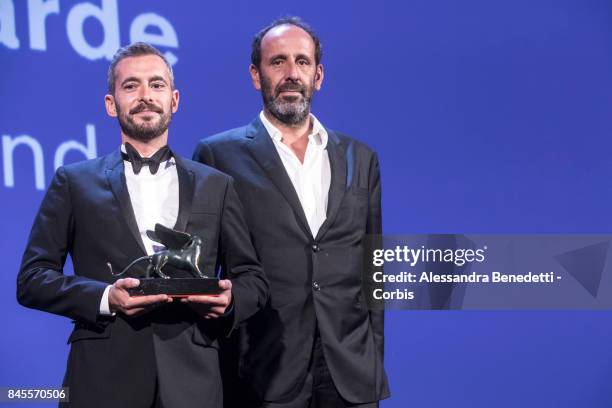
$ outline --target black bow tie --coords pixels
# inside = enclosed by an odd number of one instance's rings
[[[131,162],[134,174],[138,175],[144,165],[148,166],[151,174],[156,174],[159,168],[161,162],[167,161],[174,155],[167,145],[161,148],[150,158],[142,158],[138,152],[130,143],[126,142],[125,147],[127,153],[122,152],[123,161],[124,160]]]

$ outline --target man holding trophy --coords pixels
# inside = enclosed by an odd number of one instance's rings
[[[169,123],[179,104],[179,93],[174,86],[172,68],[158,50],[144,43],[137,43],[118,50],[109,68],[109,92],[105,99],[107,114],[119,119],[122,147],[109,155],[59,168],[44,198],[32,229],[19,272],[17,294],[21,305],[65,316],[73,320],[75,327],[69,339],[71,346],[64,382],[69,389],[69,407],[222,407],[222,390],[218,364],[218,338],[229,335],[234,328],[263,306],[267,300],[268,285],[250,240],[241,205],[230,177],[208,167],[174,155],[167,145]],[[119,280],[112,272],[121,270],[138,258],[159,262],[154,266],[170,279],[150,277],[171,284],[195,276],[171,259],[189,260],[191,268],[213,278],[220,266],[224,276],[213,284],[210,291],[195,290],[178,298],[165,293],[138,292],[151,269],[146,262],[135,263]],[[174,231],[183,238],[198,237],[198,245],[190,257],[182,257],[182,248],[163,258],[154,254],[164,249],[153,230],[170,234]],[[74,276],[62,273],[68,253],[74,265]]]

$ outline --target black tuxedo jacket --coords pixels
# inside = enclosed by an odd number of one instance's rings
[[[117,279],[111,275],[106,265],[109,261],[117,272],[136,258],[146,254],[138,229],[126,184],[121,154],[117,151],[107,156],[66,166],[58,170],[44,198],[32,229],[19,272],[17,293],[19,302],[26,306],[72,318],[76,327],[68,340],[71,346],[64,384],[70,387],[71,406],[96,407],[150,407],[156,387],[165,407],[219,407],[222,399],[218,360],[218,337],[226,334],[265,304],[267,297],[267,284],[250,239],[242,208],[230,177],[206,166],[176,157],[179,186],[179,213],[175,229],[202,236],[204,243],[201,264],[207,274],[214,274],[219,264],[233,284],[233,312],[228,317],[212,320],[202,319],[187,306],[177,303],[166,305],[134,319],[119,314],[113,317],[99,316],[100,301],[105,287]],[[74,265],[74,276],[63,275],[62,271],[68,253]],[[142,276],[146,262],[133,269],[133,276]]]
[[[247,126],[231,130],[200,141],[193,158],[229,174],[235,179],[238,193],[245,206],[245,213],[255,245],[270,283],[270,298],[265,308],[241,328],[240,372],[260,399],[271,401],[286,398],[298,391],[306,376],[316,327],[320,332],[325,358],[335,384],[343,398],[355,404],[379,400],[389,396],[387,381],[383,365],[384,335],[384,315],[382,311],[369,311],[362,290],[362,272],[364,235],[381,233],[381,194],[379,166],[376,154],[363,144],[328,129],[327,149],[331,168],[331,183],[328,200],[327,217],[316,237],[312,236],[298,197],[272,141],[260,119],[256,119]]]

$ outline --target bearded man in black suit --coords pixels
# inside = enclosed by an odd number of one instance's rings
[[[248,400],[234,404],[240,406],[300,408],[311,407],[373,407],[390,394],[384,367],[384,311],[368,309],[364,287],[363,257],[366,234],[381,234],[381,190],[378,157],[370,148],[355,140],[323,126],[310,111],[311,97],[321,87],[324,75],[319,38],[310,27],[297,18],[284,18],[274,22],[259,32],[253,41],[250,70],[253,86],[262,93],[264,109],[250,124],[201,140],[194,154],[194,159],[214,167],[234,177],[238,193],[245,205],[245,213],[255,244],[270,283],[270,299],[263,310],[242,326],[237,340],[239,376],[251,394]],[[233,371],[226,366],[229,379]],[[246,393],[231,392],[242,397]],[[225,382],[231,386],[236,380]]]
[[[242,208],[231,178],[209,167],[174,155],[167,145],[169,123],[179,104],[179,93],[174,86],[172,68],[158,50],[143,42],[118,50],[109,68],[109,92],[105,99],[107,114],[119,119],[122,147],[107,156],[59,168],[44,198],[32,229],[19,272],[17,292],[19,302],[26,306],[65,316],[73,320],[75,327],[69,339],[71,345],[64,382],[70,391],[70,402],[65,406],[84,407],[222,407],[222,388],[218,365],[218,338],[226,335],[266,303],[267,283],[250,239]],[[200,269],[213,276],[219,265],[223,271],[219,296],[191,296],[178,300],[163,294],[130,298],[127,290],[139,285],[138,278],[115,278],[106,267],[109,262],[117,271],[139,257],[152,254],[161,248],[145,234],[157,223],[201,237],[205,245],[200,257]],[[74,276],[64,275],[63,270],[67,255],[72,256]],[[135,277],[142,276],[144,265],[133,268]]]

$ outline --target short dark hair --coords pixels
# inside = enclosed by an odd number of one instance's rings
[[[311,36],[315,46],[315,62],[318,66],[322,58],[322,45],[318,36],[312,28],[306,23],[296,16],[285,16],[287,17],[282,17],[275,20],[256,34],[252,42],[251,63],[259,69],[261,61],[261,43],[264,36],[272,29],[278,26],[285,25],[292,25],[301,28]]]
[[[109,67],[107,76],[108,84],[108,90],[109,94],[114,95],[115,91],[116,72],[115,71],[117,64],[122,60],[129,57],[133,57],[149,55],[157,55],[163,60],[167,67],[169,72],[171,89],[174,89],[174,79],[172,67],[162,53],[156,48],[149,44],[142,42],[137,42],[121,48],[117,50],[113,57]]]

